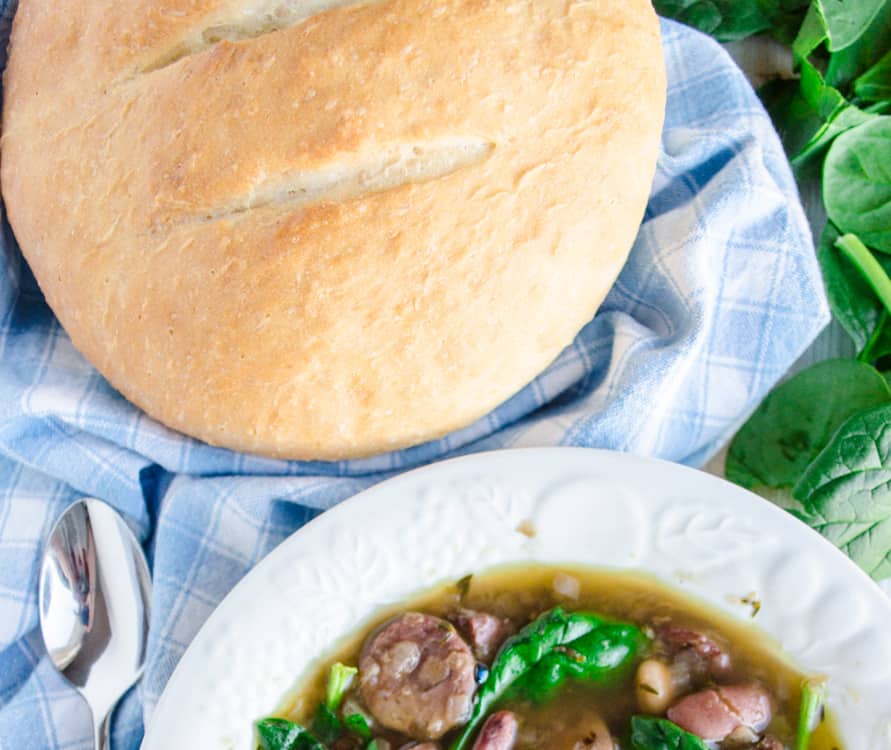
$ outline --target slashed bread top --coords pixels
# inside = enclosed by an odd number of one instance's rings
[[[655,168],[666,96],[658,22],[648,0],[190,0],[74,0],[62,11],[53,0],[19,0],[4,83],[1,187],[15,235],[49,303],[77,347],[125,396],[164,424],[218,446],[285,458],[334,459],[364,456],[434,439],[474,421],[519,390],[550,363],[594,314],[626,259],[641,220]]]

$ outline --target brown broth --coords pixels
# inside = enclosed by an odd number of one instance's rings
[[[739,622],[644,575],[618,573],[571,566],[524,565],[497,568],[473,576],[467,588],[452,583],[439,586],[377,614],[372,620],[342,641],[334,651],[324,657],[275,714],[308,726],[324,693],[329,668],[334,662],[356,665],[363,640],[375,627],[402,611],[420,611],[444,617],[459,606],[485,611],[525,623],[552,606],[561,605],[568,610],[587,610],[640,624],[671,618],[672,623],[703,631],[727,645],[733,661],[736,680],[757,680],[770,690],[779,703],[769,730],[791,747],[797,721],[800,686],[805,676],[791,665],[770,638],[753,624]],[[518,744],[515,750],[531,750],[536,747],[572,747],[571,737],[580,716],[592,710],[600,714],[618,737],[626,735],[631,715],[638,713],[631,681],[607,689],[572,683],[562,689],[558,698],[542,706],[504,702],[504,707],[517,709],[523,724],[522,740],[538,733],[549,742]],[[814,734],[808,750],[843,750],[830,717],[825,718]],[[579,598],[572,600],[554,591],[554,579],[559,572],[573,576],[580,584]],[[559,726],[567,726],[566,742],[553,734]],[[397,743],[405,740],[396,735],[384,733],[379,735]],[[441,744],[448,747],[449,734]]]

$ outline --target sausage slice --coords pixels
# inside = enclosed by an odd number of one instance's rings
[[[700,671],[707,675],[718,678],[728,678],[732,672],[732,666],[730,657],[726,650],[712,638],[702,632],[672,625],[667,625],[656,630],[657,638],[672,657],[685,652],[695,655],[701,663]]]
[[[513,633],[514,629],[509,621],[489,613],[466,609],[462,609],[454,615],[453,621],[462,633],[467,636],[475,654],[480,660],[489,663],[504,640]]]
[[[474,745],[472,750],[512,750],[516,741],[518,729],[518,722],[516,716],[511,711],[501,711],[494,714],[486,720]]]
[[[362,698],[376,720],[387,727],[421,741],[438,739],[453,727],[466,723],[470,716],[476,684],[474,677],[475,660],[470,648],[450,623],[432,615],[409,612],[393,618],[366,640],[359,661],[359,686]]]

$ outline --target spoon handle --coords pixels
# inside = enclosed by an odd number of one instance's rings
[[[105,713],[104,717],[100,718],[93,714],[93,723],[94,745],[95,750],[109,750],[110,746],[110,738],[109,736],[110,722],[112,711],[110,710]]]

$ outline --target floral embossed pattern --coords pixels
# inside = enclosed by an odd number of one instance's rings
[[[891,604],[879,589],[825,541],[789,516],[759,498],[713,477],[674,465],[620,454],[580,449],[545,449],[477,455],[432,466],[376,486],[320,517],[282,544],[232,592],[208,621],[180,663],[149,725],[144,750],[170,750],[193,747],[250,750],[252,721],[276,707],[321,655],[380,609],[431,586],[491,566],[516,562],[562,562],[646,572],[738,618],[753,617],[802,670],[830,676],[830,702],[849,750],[891,748]]]

